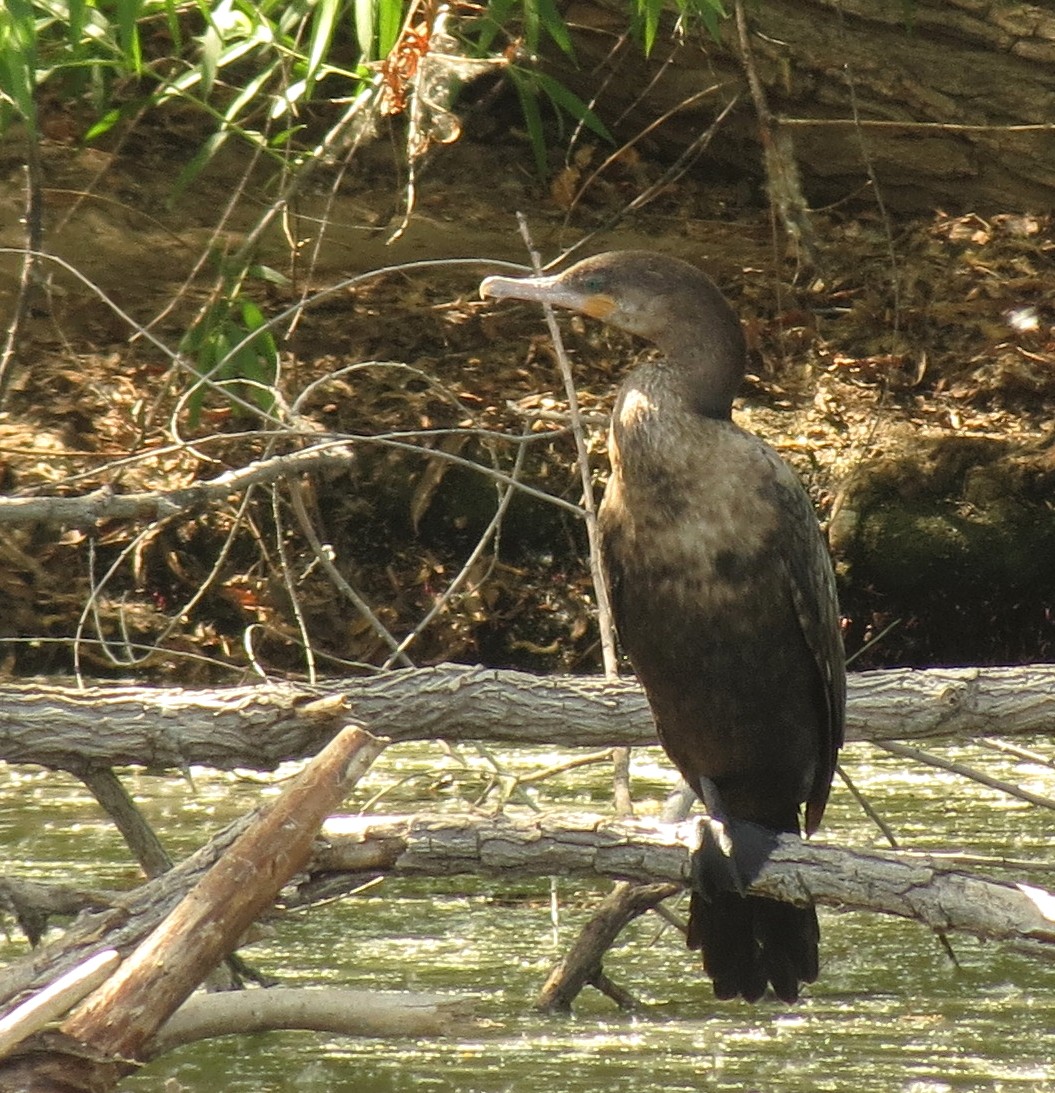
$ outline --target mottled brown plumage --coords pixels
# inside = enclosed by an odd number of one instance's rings
[[[817,975],[818,929],[815,909],[742,894],[767,852],[774,832],[798,832],[800,806],[805,805],[805,829],[811,834],[821,822],[843,733],[845,675],[832,568],[809,500],[797,478],[771,447],[731,422],[731,403],[744,374],[745,352],[739,321],[713,283],[693,265],[649,252],[622,251],[587,258],[554,277],[517,280],[490,277],[481,288],[486,295],[545,301],[601,319],[655,343],[661,355],[634,368],[618,391],[609,439],[612,471],[599,514],[603,561],[619,637],[648,696],[661,744],[731,839],[732,857],[723,854],[721,840],[709,839],[695,857],[688,944],[700,950],[718,996],[757,1000],[769,985],[786,1002]]]

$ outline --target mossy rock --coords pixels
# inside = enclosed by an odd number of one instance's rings
[[[839,498],[829,531],[843,589],[844,608],[851,617],[850,629],[859,644],[883,620],[899,617],[907,631],[888,644],[883,663],[893,658],[908,663],[1042,659],[1052,656],[1055,600],[1055,463],[1050,449],[1025,451],[1005,441],[985,438],[946,438],[916,441],[911,450],[878,459],[860,468]]]

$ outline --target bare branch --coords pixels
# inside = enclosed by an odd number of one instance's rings
[[[118,494],[104,487],[82,496],[8,497],[0,499],[0,524],[36,523],[61,524],[70,527],[89,527],[103,520],[157,520],[198,511],[211,503],[223,501],[255,484],[271,482],[281,478],[348,464],[355,457],[344,448],[333,445],[321,445],[255,462],[220,475],[213,479],[173,490]]]
[[[303,1029],[349,1036],[443,1036],[472,1019],[473,997],[390,991],[361,991],[332,988],[278,988],[265,990],[233,991],[190,997],[147,1045],[144,1056],[152,1059],[185,1044],[222,1035],[259,1033],[279,1029]]]
[[[139,765],[152,770],[181,770],[194,763],[222,769],[272,769],[284,761],[313,754],[340,728],[347,708],[395,741],[434,739],[551,746],[554,740],[589,749],[657,743],[644,695],[635,681],[566,676],[536,677],[525,673],[456,665],[394,671],[317,687],[281,683],[210,690],[116,686],[76,688],[33,683],[0,685],[0,759],[76,771],[86,763],[101,766]],[[926,740],[1045,733],[1055,721],[1055,665],[1036,665],[1013,668],[897,669],[851,674],[847,726],[849,740]]]
[[[490,817],[445,815],[331,817],[299,884],[309,889],[318,875],[331,881],[346,875],[348,889],[362,876],[450,876],[482,873],[491,876],[577,876],[630,881],[673,889],[686,886],[697,824],[553,814]],[[958,931],[1011,944],[1035,954],[1055,952],[1055,894],[1029,884],[996,881],[967,873],[936,856],[887,854],[826,846],[785,835],[750,890],[794,903],[809,899],[841,909],[862,909],[914,919],[937,931]],[[18,1002],[96,952],[109,947],[125,954],[150,932],[248,824],[246,819],[230,827],[185,863],[124,897],[120,908],[80,916],[67,934],[0,970],[0,1003]],[[638,914],[660,891],[645,892],[630,911]],[[616,921],[628,911],[617,908]]]
[[[614,622],[607,584],[603,573],[596,501],[594,495],[594,482],[572,369],[565,350],[561,333],[552,305],[543,302],[544,316],[565,390],[571,431],[574,439],[582,489],[584,516],[589,547],[589,565],[596,604],[603,666],[606,679],[615,681],[619,675]],[[633,807],[629,786],[629,752],[619,747],[613,757],[613,782],[615,806],[618,815],[632,815]],[[517,216],[521,234],[528,249],[535,277],[542,274],[539,252],[534,249],[526,218],[521,212]]]
[[[156,877],[172,868],[172,862],[157,835],[132,797],[111,768],[88,767],[77,774],[121,833],[127,845],[148,877]]]
[[[517,481],[510,476],[456,454],[387,436],[363,436],[349,434],[314,444],[309,448],[256,461],[208,480],[174,490],[119,494],[104,486],[82,496],[0,497],[0,525],[28,523],[60,524],[70,527],[89,527],[103,520],[158,520],[195,512],[256,485],[356,463],[356,455],[348,446],[353,443],[372,443],[443,459],[486,475],[502,485],[513,488],[578,516],[582,515],[581,507]],[[489,432],[489,439],[506,439],[502,434]],[[425,438],[437,432],[405,434]]]
[[[96,954],[58,978],[46,988],[5,1016],[0,1022],[0,1057],[8,1054],[13,1047],[66,1013],[83,998],[102,984],[115,970],[120,963],[120,956],[115,950],[107,949]]]
[[[273,805],[259,814],[226,853],[197,883],[157,929],[122,962],[119,968],[64,1021],[59,1030],[73,1045],[91,1047],[92,1068],[108,1075],[128,1064],[206,975],[233,948],[249,925],[270,906],[281,887],[307,863],[319,825],[386,745],[359,728],[348,727],[297,776]],[[60,1067],[69,1049],[60,1041],[41,1050],[44,1065]],[[122,1021],[112,1021],[112,1013],[122,1014]],[[92,1088],[109,1088],[109,1084],[92,1084]]]
[[[446,876],[470,873],[595,876],[655,884],[687,885],[697,827],[695,821],[672,825],[655,821],[548,814],[524,818],[439,816],[391,817],[333,817],[322,828],[328,847],[316,855],[312,868],[328,872],[340,870],[386,872],[409,876]],[[917,920],[934,930],[963,932],[994,940],[1055,945],[1055,894],[1027,885],[984,879],[917,854],[903,860],[895,854],[831,847],[782,834],[776,849],[749,891],[800,904],[810,900],[842,909],[869,910]]]
[[[891,741],[881,741],[876,744],[883,750],[898,756],[911,759],[919,763],[948,771],[1036,805],[1050,809],[1055,809],[1055,799],[1047,796],[1035,793],[1001,779],[996,778],[966,764],[955,762],[928,752]]]

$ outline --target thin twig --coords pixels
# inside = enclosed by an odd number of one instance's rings
[[[380,445],[444,460],[487,476],[497,483],[581,517],[584,511],[580,506],[514,479],[508,475],[456,454],[395,439],[398,434],[382,435],[345,434],[321,441],[309,448],[257,461],[191,486],[132,494],[116,494],[105,488],[80,496],[56,496],[21,498],[0,497],[0,524],[49,523],[88,528],[103,520],[152,518],[165,519],[193,512],[251,487],[355,462],[357,457],[348,447],[353,442]],[[410,436],[455,435],[458,429],[404,434]],[[536,434],[522,439],[527,442],[548,438]]]
[[[624,220],[631,213],[644,207],[681,177],[702,154],[710,143],[722,123],[739,101],[739,96],[733,96],[706,130],[698,136],[679,155],[674,162],[662,175],[625,205],[565,250],[563,257],[567,257],[586,246],[596,237],[609,232]]]
[[[515,493],[514,484],[505,487],[499,486],[499,501],[496,511],[463,564],[459,572],[418,623],[404,638],[382,666],[386,669],[392,667],[395,661],[424,631],[433,620],[448,607],[451,601],[468,579],[476,563],[490,544],[497,537],[502,522]],[[520,445],[510,476],[512,483],[516,483],[522,469],[527,447]]]
[[[590,553],[589,564],[596,597],[604,671],[607,678],[618,678],[618,666],[610,601],[600,562],[600,548],[597,524],[597,508],[594,496],[593,477],[579,407],[574,378],[553,309],[549,304],[543,304],[546,323],[564,384],[568,406],[570,429],[574,437],[583,495],[583,509]],[[542,269],[539,254],[534,248],[525,216],[518,212],[517,218],[521,233],[530,254],[533,269],[537,275]]]
[[[766,174],[767,186],[771,201],[787,234],[803,250],[812,267],[817,265],[817,246],[808,207],[803,194],[790,134],[782,133],[769,107],[765,90],[756,70],[743,0],[735,0],[734,8],[740,55],[757,118]]]
[[[673,106],[652,121],[603,160],[601,164],[582,182],[568,206],[562,227],[567,228],[572,213],[584,195],[597,178],[631,148],[678,113],[686,109],[720,89],[721,84],[714,84],[709,87],[697,92]]]
[[[1003,740],[997,739],[980,738],[977,742],[981,745],[990,749],[1011,755],[1023,761],[1055,769],[1055,759],[1032,750],[1026,749]]]
[[[93,618],[104,651],[116,666],[129,667],[145,663],[153,654],[138,656],[132,650],[128,641],[121,642],[127,654],[123,659],[114,653],[111,644],[106,642],[99,610],[99,604],[104,590],[126,560],[139,550],[144,540],[158,533],[165,525],[173,520],[174,516],[165,516],[139,533],[122,549],[98,583],[93,581],[89,596],[81,611],[75,633],[74,654],[74,671],[80,686],[85,685],[81,669],[80,642],[89,618]],[[172,612],[169,622],[155,639],[154,653],[159,652],[163,643],[201,600],[218,576],[233,546],[244,515],[251,500],[253,487],[249,487],[241,499],[223,543],[206,577],[183,605]],[[90,557],[94,558],[94,541],[90,541]],[[119,618],[123,622],[124,614],[119,612]]]
[[[964,764],[948,760],[928,752],[902,744],[887,740],[874,742],[877,747],[892,754],[912,759],[918,762],[954,773],[1041,807],[1055,809],[1055,799],[1026,790],[1021,787],[1003,780],[995,778]]]
[[[202,374],[180,353],[167,345],[146,327],[137,322],[104,291],[72,264],[54,254],[24,247],[0,247],[0,254],[27,256],[58,265],[87,288],[131,330],[139,334],[158,350],[184,374],[194,381],[204,380]],[[523,265],[493,259],[471,258],[451,258],[447,259],[425,259],[379,267],[343,280],[313,294],[309,302],[314,305],[329,297],[387,274],[446,268],[484,267],[489,271],[500,269],[523,273]],[[274,330],[305,306],[300,300],[271,317],[257,330],[249,332],[229,350],[210,373],[218,371],[266,330]],[[287,424],[269,411],[209,378],[204,378],[205,385],[222,393],[226,401],[258,419],[281,429],[287,428]]]
[[[11,374],[11,368],[20,330],[30,305],[31,294],[37,282],[41,248],[43,244],[43,176],[37,132],[35,126],[27,125],[26,196],[26,246],[23,256],[18,293],[12,318],[0,358],[0,405],[2,405]]]
[[[1055,130],[1055,123],[992,124],[976,123],[929,122],[909,120],[846,118],[796,118],[779,116],[780,125],[791,126],[812,127],[851,126],[855,128],[892,129],[906,130],[910,132],[918,130],[934,130],[952,132],[1017,132],[1050,131]]]
[[[893,849],[899,849],[899,842],[893,830],[886,822],[854,782],[841,764],[836,764],[836,771],[846,787],[867,817],[877,826]]]
[[[399,651],[399,642],[377,616],[366,601],[337,569],[332,559],[332,551],[320,541],[304,504],[300,483],[290,479],[290,497],[293,509],[301,529],[317,561],[337,588],[354,606],[385,645],[396,654],[397,662],[404,667],[414,667],[414,662],[404,653]]]
[[[280,573],[302,640],[309,683],[314,684],[317,680],[316,664],[313,645],[307,623],[297,590],[297,583],[294,577],[287,552],[285,530],[278,490],[273,488],[270,492],[272,511],[275,523],[275,544],[280,560]]]
[[[583,507],[589,547],[589,566],[595,593],[603,663],[606,679],[618,679],[618,662],[615,640],[615,631],[608,591],[602,568],[593,479],[572,369],[564,348],[562,336],[552,307],[546,302],[543,306],[547,326],[565,388],[569,411],[570,428],[574,438],[583,492]],[[628,781],[629,759],[626,749],[617,749],[613,752],[615,808],[618,816],[632,815],[633,809]],[[517,217],[521,234],[530,255],[533,268],[537,276],[542,271],[540,257],[533,245],[526,219],[519,211]]]
[[[74,773],[85,785],[99,804],[110,817],[148,878],[158,877],[172,868],[172,861],[156,834],[135,802],[113,770],[109,768],[91,768]]]

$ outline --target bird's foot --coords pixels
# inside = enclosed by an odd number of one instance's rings
[[[691,880],[693,889],[710,902],[721,893],[734,892],[742,896],[777,845],[778,836],[775,831],[751,822],[704,816],[698,822],[698,842],[691,859]]]

